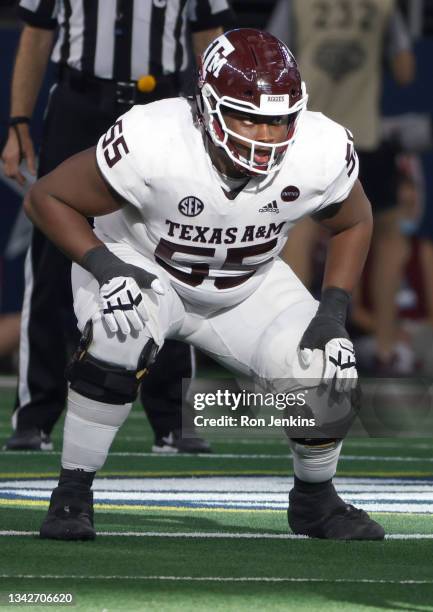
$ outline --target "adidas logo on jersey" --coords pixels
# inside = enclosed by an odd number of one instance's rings
[[[270,213],[279,214],[280,210],[279,212],[278,206],[276,201],[274,199],[274,201],[270,203],[259,209],[259,212],[264,213]]]

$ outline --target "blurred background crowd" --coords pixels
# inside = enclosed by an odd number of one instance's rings
[[[233,25],[256,27],[269,30],[287,43],[297,59],[310,96],[309,109],[322,111],[352,131],[360,158],[361,179],[373,205],[376,231],[363,279],[354,298],[351,315],[351,333],[356,343],[360,368],[364,373],[388,376],[400,375],[433,374],[433,179],[432,128],[433,94],[433,0],[232,0]],[[5,176],[2,163],[0,169],[0,375],[17,373],[20,326],[24,285],[24,260],[32,229],[21,211],[22,196],[31,179],[24,161],[21,169],[27,181],[22,184]],[[295,229],[289,239],[284,257],[314,294],[319,295],[326,238],[308,218]],[[0,141],[2,150],[7,140],[9,128],[11,77],[22,24],[18,17],[17,2],[1,0],[0,5]],[[31,121],[30,128],[36,152],[42,139],[43,115],[54,70],[52,65],[46,73]]]

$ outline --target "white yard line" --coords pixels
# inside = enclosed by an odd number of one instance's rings
[[[298,577],[247,576],[239,577],[205,576],[173,576],[155,575],[151,576],[141,575],[71,575],[67,574],[63,575],[47,574],[0,574],[0,579],[20,579],[81,580],[111,580],[176,581],[199,582],[243,582],[294,583],[320,583],[373,584],[424,585],[428,585],[433,584],[433,579],[429,580],[405,580],[383,579],[372,579],[330,578]]]
[[[127,537],[134,538],[151,537],[174,538],[201,539],[239,539],[292,540],[299,540],[308,539],[307,536],[297,535],[289,533],[283,533],[279,534],[271,533],[254,533],[232,532],[131,532],[114,532],[103,531],[97,533],[98,537]],[[433,534],[389,534],[384,537],[388,540],[428,540],[433,539]],[[9,537],[24,536],[33,537],[38,535],[38,531],[26,531],[4,530],[0,532],[0,537]]]

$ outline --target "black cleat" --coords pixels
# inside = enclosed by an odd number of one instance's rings
[[[19,450],[30,450],[53,451],[53,445],[49,435],[35,427],[27,430],[15,430],[8,440],[5,442],[4,450],[18,451]]]
[[[383,540],[385,535],[383,527],[375,521],[364,511],[344,502],[337,494],[333,485],[330,481],[325,490],[310,493],[302,492],[293,488],[289,494],[288,522],[290,527],[295,534],[308,536],[314,538],[338,540]]]
[[[48,513],[40,529],[40,537],[46,539],[69,540],[92,540],[96,538],[96,533],[93,527],[93,494],[91,490],[87,491],[80,489],[69,489],[62,487],[56,487],[52,493]]]
[[[154,444],[152,447],[152,452],[158,454],[167,454],[182,453],[197,454],[204,453],[208,454],[212,452],[211,446],[207,440],[199,437],[182,437],[181,432],[179,431],[174,431],[163,437],[156,439]]]

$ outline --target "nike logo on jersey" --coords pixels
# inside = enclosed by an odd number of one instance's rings
[[[276,200],[272,202],[267,204],[263,207],[259,209],[260,214],[261,213],[270,213],[279,214],[280,210],[279,212],[278,206]]]

